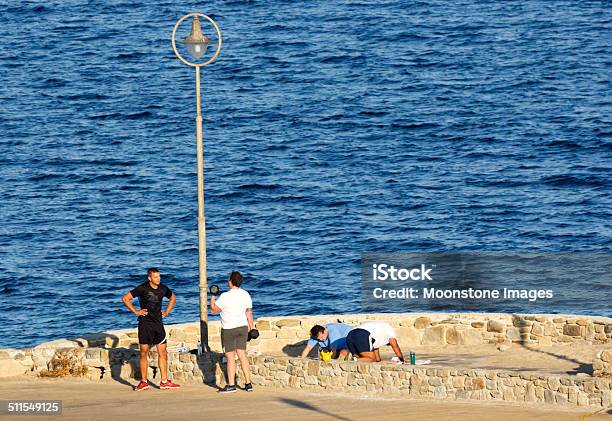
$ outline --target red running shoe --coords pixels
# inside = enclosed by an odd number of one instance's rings
[[[146,390],[150,388],[150,385],[148,381],[142,381],[135,387],[134,391],[141,391]]]
[[[172,382],[173,381],[167,380],[166,381],[162,381],[160,384],[160,389],[164,390],[173,389],[179,389],[181,386]]]

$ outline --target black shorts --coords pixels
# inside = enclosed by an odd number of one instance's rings
[[[156,345],[166,343],[167,339],[165,329],[163,323],[139,322],[138,327],[138,334],[139,344]]]
[[[230,329],[221,329],[221,340],[224,353],[225,352],[233,352],[238,349],[239,350],[246,350],[247,341],[248,333],[248,327],[246,326],[239,327]]]
[[[350,331],[346,338],[346,344],[348,349],[351,354],[358,356],[364,352],[370,352],[373,350],[372,345],[374,340],[370,338],[370,333],[366,330],[357,328]]]

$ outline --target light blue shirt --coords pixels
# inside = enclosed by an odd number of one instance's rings
[[[349,325],[340,323],[330,323],[325,326],[328,330],[328,338],[324,341],[320,341],[314,338],[309,338],[307,345],[314,347],[314,346],[325,347],[329,346],[338,349],[336,350],[347,349],[346,342],[346,337],[353,327]]]

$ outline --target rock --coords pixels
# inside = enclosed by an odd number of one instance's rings
[[[456,388],[463,388],[464,386],[465,378],[463,377],[453,377],[453,387]]]
[[[74,348],[80,346],[76,341],[65,339],[60,339],[54,341],[46,342],[34,347],[34,350],[48,349],[69,348]]]
[[[548,346],[552,345],[552,341],[550,337],[542,337],[538,338],[538,344],[541,346]]]
[[[559,334],[554,323],[549,321],[548,321],[544,323],[544,335],[547,336],[551,336],[555,337],[559,335]]]
[[[548,380],[548,384],[549,388],[553,391],[557,391],[558,390],[560,386],[560,382],[558,378],[550,377]]]
[[[414,319],[405,319],[400,322],[400,326],[405,327],[414,327],[415,321]],[[603,329],[603,326],[602,327]]]
[[[519,328],[513,327],[512,328],[508,328],[506,332],[506,336],[507,340],[514,342],[518,341],[521,339],[520,335]]]
[[[271,325],[269,321],[267,320],[259,320],[255,323],[255,327],[259,330],[261,331],[264,330],[269,330],[271,327]]]
[[[395,329],[397,337],[398,343],[399,341],[401,347],[408,347],[417,346],[421,344],[421,331],[420,331],[413,327],[400,327]]]
[[[308,375],[304,377],[305,384],[310,385],[317,385],[317,378],[316,376]]]
[[[497,346],[497,350],[501,352],[504,352],[510,349],[511,348],[511,344],[509,343],[502,343]]]
[[[309,361],[308,363],[307,374],[313,376],[317,376],[319,373],[320,364],[319,361]]]
[[[483,378],[471,378],[466,380],[465,385],[465,389],[468,390],[478,390],[485,389],[486,385],[486,380]]]
[[[423,335],[422,342],[423,345],[446,345],[445,339],[445,335],[446,327],[442,325],[426,328]]]
[[[299,327],[300,325],[300,320],[298,319],[282,319],[275,322],[276,326],[281,327]]]
[[[292,376],[292,377],[289,378],[289,387],[296,388],[300,388],[300,379],[301,378]]]
[[[446,343],[450,345],[457,345],[459,341],[458,335],[459,336],[458,330],[454,327],[453,327],[446,330],[445,337]]]
[[[436,377],[431,377],[428,382],[429,384],[430,385],[435,387],[437,386],[441,386],[442,384],[442,382],[440,378]]]
[[[477,328],[481,328],[485,326],[485,323],[481,321],[476,321],[478,322],[472,322],[471,325],[472,327]]]
[[[445,338],[447,343],[451,345],[478,345],[482,344],[482,335],[479,330],[474,328],[461,325],[462,326],[456,326],[448,327],[445,334]]]
[[[11,359],[4,359],[0,361],[0,378],[10,377],[17,376],[25,374],[27,368],[22,364],[18,361]]]
[[[605,362],[612,363],[612,349],[608,349],[610,350],[605,350],[600,353],[599,358]]]
[[[589,406],[589,399],[587,394],[583,392],[578,392],[577,399],[578,406]]]
[[[555,394],[556,393],[548,389],[545,389],[544,392],[544,398],[546,403],[548,404],[552,404],[556,403]]]
[[[544,335],[544,327],[539,323],[533,325],[531,332],[533,335],[542,336]]]
[[[302,339],[299,335],[300,332],[301,334],[301,329],[293,327],[284,327],[278,331],[276,335],[277,339]]]
[[[505,326],[502,322],[494,320],[489,320],[487,324],[487,332],[503,333],[505,329]]]
[[[444,386],[437,386],[439,387],[435,387],[433,393],[434,398],[436,398],[441,399],[446,397],[446,387]]]
[[[419,329],[423,329],[429,327],[431,324],[431,319],[428,317],[420,317],[416,319],[414,324],[415,328]]]
[[[569,324],[565,324],[563,328],[563,333],[564,335],[577,337],[581,336],[581,328],[579,325]]]
[[[468,328],[462,331],[459,331],[458,344],[467,346],[474,345],[478,345],[482,344],[482,335],[480,331],[476,329],[472,328]]]

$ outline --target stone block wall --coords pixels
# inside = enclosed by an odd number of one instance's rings
[[[467,313],[448,314],[442,313],[404,313],[400,314],[362,314],[307,316],[267,317],[256,319],[256,326],[261,336],[250,344],[263,352],[285,354],[293,346],[297,346],[308,338],[310,328],[315,324],[324,324],[332,322],[341,322],[356,326],[368,320],[386,320],[396,329],[400,345],[404,347],[426,345],[466,345],[493,344],[506,342],[527,343],[534,345],[550,345],[556,343],[584,342],[591,343],[612,343],[612,318],[563,315],[523,315]],[[86,335],[72,339],[55,341],[44,344],[36,348],[77,346],[84,347],[137,348],[137,329],[124,329]],[[191,349],[196,349],[199,337],[199,323],[186,323],[166,325],[169,346],[182,344]],[[220,351],[220,322],[216,320],[209,323],[209,344],[212,350]]]
[[[259,386],[301,389],[315,391],[335,391],[356,394],[378,395],[432,399],[520,402],[575,407],[607,407],[612,404],[612,377],[602,378],[542,375],[505,370],[471,369],[459,369],[432,366],[422,367],[387,363],[379,364],[344,361],[325,362],[298,358],[271,356],[250,357],[253,384]],[[134,384],[140,377],[138,351],[129,349],[97,348],[61,348],[56,350],[55,357],[68,355],[80,365],[87,367],[85,376],[94,381],[112,380]],[[188,353],[170,352],[168,356],[169,377],[179,383],[202,383],[222,387],[226,382],[225,366],[221,354],[213,353],[200,356]],[[152,351],[149,356],[148,378],[154,382],[159,381],[157,370],[157,354]],[[244,385],[243,373],[238,369],[238,385]]]
[[[598,353],[593,363],[593,377],[608,377],[612,378],[612,347],[611,349],[603,350]]]
[[[612,318],[553,315],[525,315],[468,313],[460,314],[428,313],[406,313],[404,314],[378,314],[336,315],[309,317],[267,318],[258,319],[256,325],[262,337],[252,344],[270,352],[284,351],[308,337],[308,331],[312,325],[333,322],[347,323],[356,326],[368,320],[384,320],[389,322],[396,330],[401,347],[440,345],[471,345],[507,343],[518,343],[543,346],[558,343],[582,342],[594,344],[612,343]]]
[[[499,370],[456,369],[437,367],[422,368],[406,365],[378,364],[341,361],[324,362],[295,358],[261,357],[252,358],[253,384],[279,387],[316,390],[331,390],[372,394],[400,395],[418,398],[449,399],[463,399],[483,401],[499,401],[541,403],[568,406],[580,406],[607,407],[612,404],[612,378],[578,378],[574,376],[549,376]]]
[[[362,314],[307,316],[265,317],[256,320],[256,326],[260,333],[260,338],[250,344],[262,351],[282,354],[308,338],[310,328],[315,324],[325,324],[331,322],[347,323],[356,326],[368,320],[386,320],[397,330],[401,347],[428,345],[466,345],[491,344],[507,342],[524,343],[535,345],[550,345],[556,343],[584,342],[597,344],[612,343],[612,322],[611,318],[564,315],[523,315],[467,313],[448,314],[442,313],[404,313],[400,314]],[[133,329],[115,330],[45,343],[35,348],[82,347],[137,348],[137,330]],[[166,325],[169,346],[182,344],[191,349],[196,349],[199,337],[199,323],[186,323]],[[209,323],[209,344],[213,350],[220,351],[220,322],[216,320]]]

